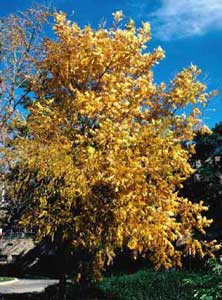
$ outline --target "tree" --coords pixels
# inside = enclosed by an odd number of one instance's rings
[[[9,120],[16,112],[17,108],[28,104],[31,87],[29,79],[30,75],[38,77],[37,71],[35,67],[37,56],[39,58],[44,55],[41,46],[42,32],[47,20],[51,13],[49,9],[45,7],[37,6],[37,7],[16,15],[9,15],[8,17],[0,19],[0,122],[1,138],[0,142],[2,143],[7,135],[7,125]]]
[[[49,236],[63,247],[66,253],[82,253],[76,275],[77,281],[84,277],[89,270],[98,278],[105,267],[111,263],[118,249],[130,248],[135,258],[140,255],[148,256],[157,268],[163,267],[180,266],[183,252],[176,247],[176,241],[182,237],[186,237],[185,255],[191,248],[193,256],[197,253],[202,256],[215,244],[199,241],[194,237],[197,231],[204,233],[205,229],[211,222],[200,214],[207,209],[202,202],[194,204],[187,199],[179,196],[177,190],[182,187],[182,182],[194,172],[188,161],[194,147],[184,148],[182,142],[192,140],[195,128],[199,123],[199,111],[197,107],[205,103],[209,96],[205,91],[207,87],[197,80],[200,71],[193,65],[181,71],[171,82],[169,86],[163,83],[158,85],[153,82],[153,68],[165,55],[160,47],[149,53],[145,51],[147,43],[150,39],[150,27],[148,23],[143,23],[141,28],[136,29],[133,20],[121,26],[122,12],[118,11],[114,15],[114,23],[110,30],[100,27],[97,31],[86,25],[82,30],[76,23],[69,22],[64,13],[56,13],[54,29],[57,40],[45,39],[44,46],[45,58],[39,60],[36,67],[40,75],[36,80],[31,73],[29,79],[31,90],[36,100],[29,107],[29,113],[25,121],[15,117],[13,123],[15,128],[26,128],[25,136],[18,131],[10,142],[11,148],[4,151],[5,159],[9,159],[22,170],[26,170],[27,178],[21,178],[22,182],[28,182],[30,174],[34,174],[35,188],[22,223],[27,226],[34,223],[38,230],[39,237]],[[176,114],[177,110],[192,104],[193,110],[188,116]]]
[[[220,123],[216,124],[211,133],[204,133],[198,132],[194,139],[195,147],[195,152],[190,159],[190,162],[196,170],[194,174],[184,183],[184,187],[181,191],[181,195],[192,198],[194,202],[199,202],[203,198],[205,205],[209,206],[209,210],[207,215],[214,220],[212,225],[209,230],[208,235],[212,235],[221,241],[221,210],[221,198],[222,190],[221,186],[222,170],[222,124]]]
[[[23,115],[27,113],[25,109],[31,100],[30,96],[31,92],[31,84],[30,77],[37,78],[39,74],[36,68],[37,61],[44,57],[44,52],[42,46],[42,41],[44,28],[47,23],[49,17],[52,13],[49,8],[38,5],[38,6],[20,13],[15,14],[0,18],[0,147],[7,146],[8,136],[15,134],[14,129],[11,125],[10,120],[16,117],[17,114]],[[21,184],[21,175],[20,180],[17,184],[16,181],[19,173],[19,169],[11,171],[9,161],[6,162],[0,154],[0,188],[9,202],[9,199],[5,193],[6,189],[8,194],[9,185],[6,186],[5,173],[10,173],[10,178],[13,179],[13,185],[10,183],[10,203],[7,203],[8,212],[6,220],[1,218],[0,223],[12,223],[15,215],[20,215],[24,203],[20,206],[20,199],[21,189],[24,189],[24,184]],[[22,130],[20,127],[20,135]]]

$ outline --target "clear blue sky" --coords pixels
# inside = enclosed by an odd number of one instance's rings
[[[166,58],[154,69],[156,81],[168,81],[179,71],[184,67],[188,66],[192,63],[198,65],[203,71],[202,80],[208,85],[209,90],[216,89],[220,90],[220,95],[215,97],[204,111],[203,116],[204,121],[208,126],[213,127],[216,122],[222,121],[222,59],[221,55],[222,49],[222,0],[133,0],[54,0],[50,1],[8,0],[0,0],[0,16],[5,16],[27,8],[31,6],[33,2],[38,3],[51,3],[56,9],[65,11],[70,14],[74,11],[72,18],[82,26],[86,24],[90,24],[94,27],[104,19],[110,21],[112,13],[117,10],[123,10],[125,16],[133,18],[139,26],[141,21],[150,21],[152,28],[153,37],[149,48],[152,49],[160,45],[166,52]]]

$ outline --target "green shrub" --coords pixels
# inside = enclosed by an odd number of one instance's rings
[[[221,259],[213,259],[209,260],[209,264],[211,271],[205,274],[200,275],[202,274],[197,275],[194,277],[190,277],[184,280],[185,286],[190,286],[188,287],[193,289],[193,295],[194,299],[201,300],[222,300],[222,263]]]
[[[187,277],[192,275],[185,272],[174,271],[162,272],[156,272],[149,270],[146,271],[140,271],[135,274],[106,278],[100,286],[101,290],[107,295],[112,295],[115,300],[171,300],[191,300],[193,295],[192,285],[189,286],[182,281]]]

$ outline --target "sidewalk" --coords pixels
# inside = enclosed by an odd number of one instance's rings
[[[46,287],[59,283],[59,280],[53,279],[16,279],[18,280],[12,282],[8,282],[4,285],[1,285],[0,288],[0,295],[3,294],[18,294],[27,293],[38,292],[42,292],[44,291]]]

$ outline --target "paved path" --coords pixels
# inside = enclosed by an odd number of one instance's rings
[[[38,292],[43,292],[46,287],[51,285],[56,284],[60,281],[52,279],[19,279],[18,281],[10,283],[11,282],[5,283],[5,285],[0,285],[0,295],[3,294],[23,293]]]

